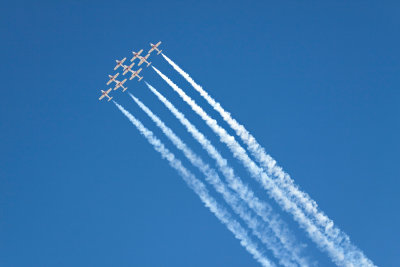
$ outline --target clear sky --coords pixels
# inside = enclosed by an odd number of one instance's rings
[[[100,89],[106,89],[107,74],[113,74],[114,60],[130,56],[132,50],[149,49],[148,43],[162,40],[163,51],[184,69],[244,125],[279,163],[372,261],[380,266],[400,266],[399,166],[400,64],[400,3],[396,1],[336,1],[328,4],[314,1],[155,1],[5,1],[0,6],[1,58],[0,155],[0,266],[259,266],[233,236],[202,204],[176,173],[151,147],[112,103],[98,101]],[[207,127],[150,68],[143,71],[144,79],[152,84],[178,107],[202,130],[230,161],[242,178],[257,189],[258,196],[269,199]],[[157,114],[209,163],[213,163],[184,129],[141,82],[128,81],[128,88]],[[113,97],[152,130],[197,176],[201,177],[125,93],[114,91]],[[212,115],[221,120],[198,94],[159,56],[152,55],[151,62],[177,83]],[[325,254],[319,252],[287,215],[282,213],[300,240],[307,244],[306,254],[322,266],[333,266]]]

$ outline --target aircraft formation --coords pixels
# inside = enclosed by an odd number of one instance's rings
[[[133,62],[129,65],[124,65],[127,58],[126,57],[121,60],[116,60],[116,65],[113,70],[117,70],[121,66],[123,70],[122,75],[126,75],[129,71],[131,74],[129,81],[136,77],[137,77],[140,82],[143,78],[143,76],[139,76],[139,74],[142,70],[142,68],[135,70],[132,69],[135,64],[134,60],[139,59],[138,66],[141,66],[145,62],[148,68],[152,64],[148,60],[150,56],[153,51],[157,51],[157,56],[163,51],[159,49],[161,42],[160,40],[157,44],[150,43],[151,48],[146,55],[147,56],[142,56],[143,48],[138,52],[132,52],[133,56],[130,62]],[[127,80],[126,78],[121,81],[116,79],[120,75],[119,71],[116,75],[108,75],[109,81],[105,84],[110,85],[113,81],[115,84],[114,91],[121,87],[124,93],[128,88],[124,85]],[[108,102],[113,98],[108,95],[113,90],[110,87],[107,91],[101,90],[101,95],[98,100],[101,100],[107,96]]]

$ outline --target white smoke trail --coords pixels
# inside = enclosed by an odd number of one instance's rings
[[[233,233],[236,238],[240,240],[241,245],[263,266],[275,266],[257,247],[256,243],[250,239],[245,229],[235,220],[230,217],[232,217],[228,211],[217,203],[215,199],[210,196],[204,184],[199,180],[188,170],[182,165],[181,161],[176,158],[174,154],[169,151],[160,140],[138,120],[120,105],[114,101],[114,103],[118,108],[140,132],[154,148],[158,152],[161,154],[162,158],[166,159],[170,165],[172,167],[176,170],[191,189],[196,193],[207,208]]]
[[[238,193],[238,194],[249,206],[252,209],[268,224],[272,231],[282,244],[286,250],[290,252],[292,256],[292,258],[298,262],[300,266],[306,266],[310,265],[306,259],[300,255],[302,246],[298,244],[288,229],[287,225],[273,211],[271,206],[257,198],[254,194],[254,192],[245,185],[240,178],[236,176],[233,169],[228,165],[227,161],[201,132],[170,102],[160,93],[156,89],[146,82],[146,84],[149,88],[157,97],[186,128],[189,133],[195,138],[207,152],[211,158],[215,160],[218,168],[223,174],[227,181],[231,189]]]
[[[245,150],[240,145],[233,136],[229,135],[226,131],[199,106],[181,89],[157,69],[153,65],[153,68],[179,95],[206,123],[219,137],[221,142],[225,143],[232,153],[246,168],[254,179],[259,182],[274,200],[286,211],[293,215],[293,217],[306,232],[309,236],[322,250],[326,251],[331,258],[337,265],[344,266],[359,266],[360,262],[356,259],[354,262],[352,258],[347,257],[342,247],[334,243],[325,236],[321,232],[310,219],[306,217],[303,211],[294,203],[288,198],[280,188],[276,186],[272,179],[259,167],[252,161]]]
[[[202,172],[208,182],[214,187],[217,192],[221,194],[230,207],[242,218],[252,231],[254,235],[258,237],[273,253],[282,265],[287,266],[296,266],[298,265],[291,261],[289,253],[282,246],[274,236],[271,236],[270,229],[265,229],[264,225],[256,218],[253,217],[241,200],[236,197],[225,185],[221,180],[215,170],[213,169],[207,164],[196,154],[157,116],[143,103],[137,98],[130,93],[131,97],[138,105],[153,121],[171,141],[179,150],[181,150],[189,161]]]
[[[267,173],[276,177],[275,181],[278,186],[285,191],[290,198],[303,208],[306,213],[311,217],[324,233],[339,246],[343,247],[352,262],[357,262],[363,266],[374,266],[371,260],[366,257],[362,251],[352,244],[348,235],[335,226],[333,221],[326,216],[323,212],[319,210],[316,202],[306,193],[300,190],[291,178],[289,174],[285,173],[281,167],[277,165],[275,160],[265,152],[265,150],[245,128],[245,127],[232,118],[230,113],[224,110],[221,105],[217,102],[199,85],[185,72],[179,66],[166,56],[162,54],[165,60],[182,76],[190,83],[195,90],[199,92],[202,97],[212,106],[238,135],[251,153]]]

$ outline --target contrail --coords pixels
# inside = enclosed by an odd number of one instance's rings
[[[287,266],[297,266],[290,258],[291,256],[282,246],[274,236],[271,236],[271,229],[265,229],[264,225],[256,218],[253,217],[241,200],[236,197],[225,185],[221,180],[215,170],[213,169],[207,164],[196,154],[156,115],[143,103],[137,98],[131,94],[129,94],[136,103],[152,120],[172,142],[178,149],[182,151],[188,160],[196,167],[200,170],[205,177],[206,181],[210,183],[214,187],[216,191],[222,195],[224,199],[233,210],[237,214],[242,218],[252,231],[254,235],[258,237],[272,252],[282,265]]]
[[[185,72],[176,64],[166,56],[162,54],[165,60],[182,76],[190,83],[195,90],[199,92],[202,97],[214,108],[236,133],[247,147],[250,152],[268,174],[273,175],[278,186],[286,192],[290,198],[303,208],[307,214],[315,221],[317,225],[321,227],[323,232],[338,245],[343,247],[352,261],[356,261],[365,266],[374,266],[371,260],[366,257],[362,251],[352,244],[348,235],[335,226],[333,221],[326,216],[323,212],[319,210],[316,202],[306,193],[301,191],[291,178],[289,174],[285,173],[281,167],[277,165],[275,161],[246,129],[234,119],[232,118],[230,113],[224,110],[221,105],[217,102],[199,85]]]
[[[277,214],[273,212],[272,207],[266,203],[260,200],[255,196],[253,191],[249,189],[247,185],[244,184],[240,178],[236,176],[233,169],[228,165],[227,161],[201,132],[170,102],[160,93],[156,89],[146,82],[146,84],[149,88],[157,97],[185,127],[190,134],[194,137],[207,152],[211,158],[215,160],[218,168],[223,174],[227,181],[230,188],[236,192],[237,192],[241,199],[247,203],[249,207],[255,211],[269,226],[274,234],[280,241],[286,250],[290,252],[293,259],[297,261],[302,266],[310,265],[306,259],[300,256],[302,246],[298,244],[288,229],[288,226],[281,220]]]
[[[236,238],[240,240],[241,245],[263,266],[275,266],[275,264],[268,259],[258,248],[256,243],[249,237],[246,231],[237,221],[233,219],[230,213],[224,208],[217,203],[215,199],[210,196],[204,184],[199,180],[188,170],[182,165],[181,161],[176,158],[174,154],[169,151],[159,139],[138,120],[114,100],[114,103],[118,108],[130,121],[139,131],[162,157],[167,160],[171,167],[175,169],[191,189],[196,193],[207,208],[233,233]]]
[[[356,259],[352,261],[353,259],[347,256],[342,247],[334,243],[325,236],[321,232],[309,218],[307,218],[301,209],[287,197],[281,189],[275,185],[274,181],[259,167],[252,161],[245,150],[240,145],[233,136],[229,135],[226,131],[199,106],[181,89],[157,69],[153,65],[153,68],[179,95],[206,123],[219,137],[221,141],[226,144],[233,154],[246,168],[254,179],[260,183],[268,193],[270,197],[274,199],[286,211],[292,214],[294,219],[298,222],[301,227],[306,231],[309,236],[322,250],[326,251],[331,258],[337,265],[344,266],[348,266],[352,264],[356,266],[360,266],[360,262]]]

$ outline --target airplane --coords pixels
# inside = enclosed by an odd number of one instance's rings
[[[113,89],[111,88],[106,91],[101,90],[102,94],[99,99],[100,100],[102,100],[105,96],[108,98],[108,102],[109,101],[113,98],[111,97],[107,94],[111,92],[110,91]]]
[[[140,55],[143,51],[143,49],[142,49],[138,52],[132,52],[133,56],[134,55],[132,59],[131,58],[131,63],[133,61],[140,56]]]
[[[122,65],[122,66],[124,70],[123,75],[125,75],[128,71],[132,69],[132,68],[135,64],[136,63],[132,63],[130,66],[124,65]]]
[[[123,89],[123,92],[126,92],[124,91],[128,89],[128,88],[123,86],[123,85],[127,80],[128,79],[124,79],[123,81],[114,80],[114,81],[116,84],[115,88],[113,89],[116,90],[120,87],[124,88]]]
[[[148,63],[147,64],[147,67],[149,67],[151,63],[152,62],[148,62],[147,60],[150,55],[151,54],[147,54],[145,57],[139,56],[140,60],[139,64],[137,65],[139,66],[144,62]]]
[[[148,53],[149,55],[152,51],[156,50],[158,51],[157,55],[161,53],[162,51],[163,50],[159,50],[157,47],[161,44],[161,41],[160,41],[155,45],[151,43],[150,44],[152,48],[151,48]]]
[[[114,69],[115,70],[119,68],[121,66],[123,66],[124,61],[125,63],[126,58],[127,57],[123,58],[123,59],[119,61],[120,60],[116,60],[117,64]]]
[[[117,73],[117,74],[113,76],[111,75],[109,75],[110,80],[107,82],[107,86],[108,85],[113,81],[116,81],[114,80],[118,77],[119,73]]]
[[[142,71],[142,68],[138,69],[140,70],[134,71],[130,70],[130,71],[132,74],[130,78],[128,79],[131,80],[135,77],[138,77],[139,81],[138,79],[139,82],[143,77],[144,76],[140,77],[138,74]]]

